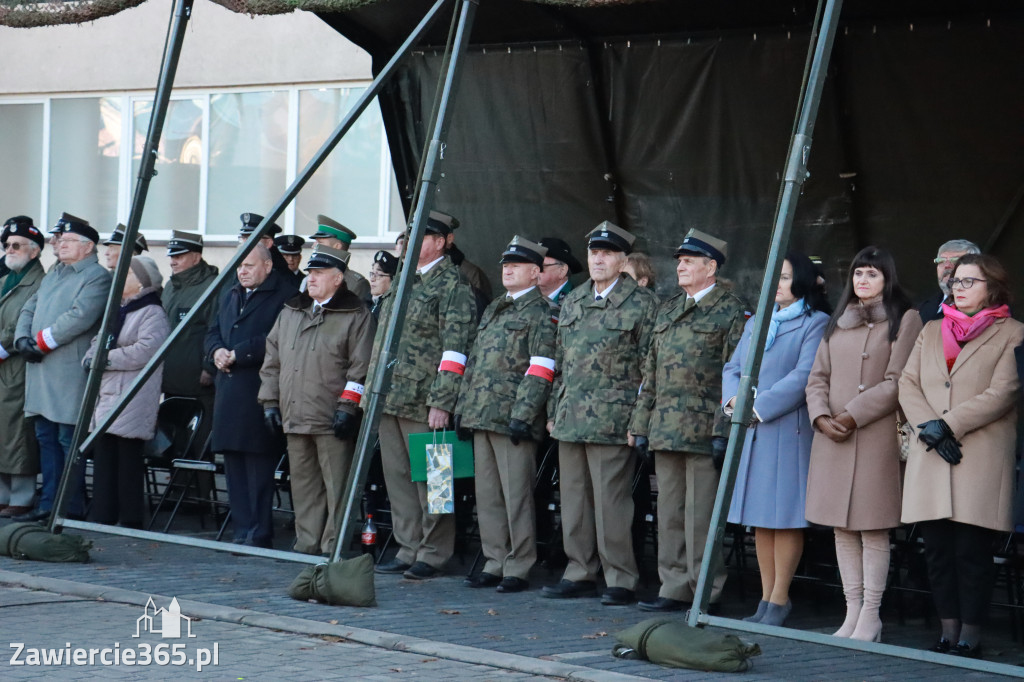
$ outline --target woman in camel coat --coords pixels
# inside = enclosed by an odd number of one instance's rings
[[[901,490],[896,417],[899,377],[921,327],[920,318],[899,286],[892,257],[877,247],[867,247],[854,257],[847,282],[818,351],[806,388],[808,415],[815,429],[808,472],[806,517],[809,522],[835,527],[837,557],[847,603],[847,617],[835,636],[878,641],[882,629],[878,611],[889,571],[889,529],[899,525]]]
[[[993,575],[992,546],[996,531],[1011,531],[1015,476],[1016,404],[1020,386],[1014,352],[1024,339],[1024,325],[1009,318],[1007,273],[993,256],[983,255],[962,256],[950,281],[955,306],[943,305],[944,317],[929,323],[919,337],[900,381],[900,401],[909,423],[918,429],[907,462],[902,519],[904,523],[918,523],[925,545],[930,584],[942,627],[941,639],[931,650],[971,657],[980,657],[980,628],[991,596]]]

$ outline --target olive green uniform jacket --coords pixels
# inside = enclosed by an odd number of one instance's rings
[[[26,363],[14,350],[15,332],[18,317],[24,304],[38,289],[45,274],[41,262],[37,259],[25,267],[27,271],[17,285],[0,299],[0,355],[7,355],[6,359],[0,360],[0,474],[29,475],[39,473],[38,455],[34,437],[30,432],[24,410]],[[0,278],[0,288],[7,277],[13,273]]]

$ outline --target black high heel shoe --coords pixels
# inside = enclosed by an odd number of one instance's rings
[[[937,643],[927,649],[927,651],[938,653],[949,654],[954,645],[947,639],[941,636]]]
[[[973,659],[980,659],[982,654],[982,647],[980,643],[974,644],[961,640],[952,648],[950,652],[953,655]]]

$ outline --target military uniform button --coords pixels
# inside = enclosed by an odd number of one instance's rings
[[[858,391],[863,391],[865,390],[865,386],[863,385],[859,385],[858,387]]]
[[[873,329],[874,325],[873,323],[868,323],[867,326],[869,329]]]
[[[944,409],[942,412],[942,414],[947,414],[948,412],[949,411]]]
[[[945,382],[945,387],[948,388],[950,387],[950,382],[946,381],[948,382]]]
[[[865,352],[860,356],[864,359],[867,359],[869,356],[869,354]]]

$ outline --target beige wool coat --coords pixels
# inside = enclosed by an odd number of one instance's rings
[[[928,452],[924,443],[915,438],[907,461],[902,517],[904,523],[945,519],[1001,531],[1012,531],[1016,429],[1016,403],[1020,387],[1013,349],[1024,341],[1024,324],[1011,319],[999,319],[977,338],[964,345],[952,369],[948,372],[942,346],[941,320],[930,322],[919,337],[900,381],[900,402],[911,426],[941,417],[953,431],[962,448],[963,460],[956,466],[948,464],[934,451]]]
[[[813,438],[807,482],[806,519],[813,523],[856,531],[892,528],[900,524],[901,486],[897,429],[898,381],[922,325],[919,314],[912,308],[903,315],[896,341],[889,341],[889,324],[881,302],[864,307],[857,301],[846,308],[830,338],[820,344],[808,381],[806,392],[809,417],[812,423],[819,415],[835,416],[847,410],[858,426],[847,440],[838,444],[816,430]]]

